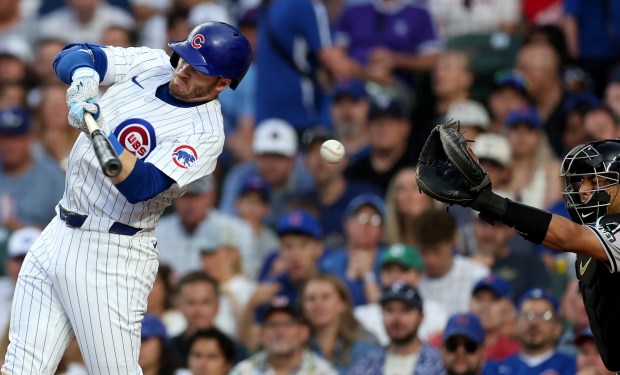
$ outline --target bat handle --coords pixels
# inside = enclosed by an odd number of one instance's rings
[[[85,113],[84,119],[91,137],[95,153],[105,175],[109,177],[116,177],[122,171],[122,164],[113,147],[107,137],[100,128],[90,113]]]

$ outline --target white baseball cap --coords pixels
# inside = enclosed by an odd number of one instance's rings
[[[453,119],[458,121],[465,126],[477,126],[485,130],[489,129],[490,123],[490,119],[487,111],[481,103],[471,100],[461,100],[450,105],[447,116],[447,119]]]
[[[14,258],[21,257],[25,256],[30,248],[34,243],[41,233],[41,230],[35,227],[24,227],[12,233],[9,239],[7,250],[7,256],[10,258]]]
[[[502,135],[493,133],[483,133],[478,136],[472,146],[472,150],[479,159],[483,159],[492,160],[500,164],[505,167],[509,167],[512,163],[512,152],[510,144],[506,137]]]
[[[292,157],[296,155],[298,151],[298,142],[297,135],[293,127],[285,121],[280,119],[267,119],[259,123],[254,131],[253,146],[253,150],[255,154],[277,154]]]

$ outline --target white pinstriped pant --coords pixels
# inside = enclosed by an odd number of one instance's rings
[[[22,375],[53,375],[70,340],[75,335],[90,374],[130,375],[142,374],[138,361],[141,339],[141,321],[147,306],[147,298],[153,284],[158,266],[158,254],[152,234],[138,234],[134,237],[70,228],[56,216],[47,227],[27,255],[19,275],[13,301],[9,336],[10,342],[1,374]]]

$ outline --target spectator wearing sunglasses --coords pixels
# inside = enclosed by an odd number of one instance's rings
[[[447,375],[481,375],[485,361],[485,350],[483,345],[485,338],[484,330],[479,319],[476,315],[469,313],[459,313],[450,317],[443,334],[443,342],[441,348],[441,355]]]
[[[535,374],[552,373],[560,375],[572,375],[576,373],[576,359],[572,357],[557,351],[557,344],[561,331],[561,323],[558,317],[559,303],[551,293],[541,288],[535,288],[528,291],[521,297],[519,304],[516,330],[515,334],[521,345],[520,352],[501,361],[490,361],[484,371],[484,375],[499,374]]]
[[[347,286],[352,297],[354,306],[362,305],[378,301],[380,292],[378,281],[380,269],[380,261],[383,250],[381,245],[384,229],[384,220],[385,214],[384,201],[377,195],[365,193],[358,196],[351,201],[345,210],[343,226],[347,243],[344,248],[333,251],[325,256],[321,262],[321,268],[324,272],[336,274]]]

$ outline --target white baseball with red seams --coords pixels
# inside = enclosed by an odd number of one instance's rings
[[[321,145],[320,154],[324,160],[330,163],[338,163],[344,158],[345,154],[345,149],[342,143],[336,140],[332,139],[326,141]]]

